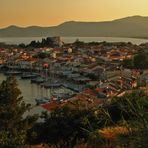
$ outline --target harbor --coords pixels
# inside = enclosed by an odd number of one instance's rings
[[[39,98],[43,98],[45,97],[50,99],[52,96],[52,94],[57,94],[72,93],[73,91],[62,86],[58,87],[50,88],[52,87],[48,88],[42,87],[42,85],[38,83],[31,83],[31,78],[26,79],[22,79],[21,76],[22,75],[15,75],[16,79],[17,79],[18,85],[22,93],[23,98],[25,102],[31,104],[32,106],[36,106],[36,99]],[[5,73],[0,73],[0,82],[1,82],[6,79],[7,75],[3,74]]]

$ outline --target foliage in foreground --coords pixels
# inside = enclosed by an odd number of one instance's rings
[[[132,147],[134,146],[145,147],[147,146],[146,140],[148,135],[147,129],[148,123],[148,110],[147,112],[148,104],[148,95],[141,91],[137,91],[126,95],[122,97],[117,98],[113,98],[110,104],[97,109],[77,108],[72,108],[66,107],[59,108],[53,111],[50,115],[44,114],[44,118],[45,122],[37,124],[29,133],[32,144],[38,144],[43,143],[48,145],[49,147],[54,146],[57,148],[71,148],[78,147],[82,144],[82,147],[96,148],[100,147],[104,148],[104,147],[108,148],[113,147]]]
[[[15,78],[11,77],[10,77],[5,81],[3,81],[0,85],[0,147],[3,148],[8,148],[27,147],[27,143],[26,139],[27,134],[27,130],[31,128],[36,120],[37,119],[36,116],[32,116],[23,117],[24,113],[30,108],[30,105],[23,102],[23,98],[21,97],[21,93],[19,89]]]
[[[66,148],[82,147],[93,148],[107,148],[126,147],[130,148],[137,147],[147,148],[148,146],[147,142],[148,132],[148,95],[141,91],[134,91],[133,93],[120,97],[116,97],[112,99],[111,103],[98,108],[90,108],[92,109],[78,107],[72,108],[66,106],[56,109],[49,114],[45,113],[42,116],[44,122],[33,124],[37,117],[23,117],[24,113],[31,107],[22,101],[21,93],[14,78],[9,78],[0,85],[0,147],[5,148],[23,148],[28,147],[28,142],[31,146],[31,144],[44,144],[49,146],[47,147]]]

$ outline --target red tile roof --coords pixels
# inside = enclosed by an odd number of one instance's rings
[[[59,104],[59,103],[55,101],[54,101],[41,105],[43,108],[49,111],[51,111],[60,105]]]

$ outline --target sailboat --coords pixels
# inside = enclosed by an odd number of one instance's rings
[[[46,82],[41,85],[45,88],[50,88],[52,92],[53,87],[54,88],[58,88],[62,86],[61,85],[56,79],[55,81],[54,71],[54,67],[53,69],[52,64],[50,64],[50,75],[48,80],[47,77],[47,71],[46,74]]]
[[[13,61],[9,62],[8,62],[6,66],[8,67],[7,71],[4,72],[5,75],[12,76],[13,75],[14,76],[22,74],[21,73],[21,71],[16,70],[19,69],[19,66],[14,63],[16,62],[11,62]]]
[[[33,68],[32,67],[32,63],[30,63],[30,72],[24,72],[21,76],[22,79],[31,79],[36,78],[40,75],[37,73],[32,72]]]

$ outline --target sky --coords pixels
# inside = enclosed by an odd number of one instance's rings
[[[24,27],[29,26],[52,26],[60,24],[66,21],[83,21],[88,22],[105,21],[112,20],[124,17],[131,16],[135,15],[148,16],[148,0],[0,0],[0,28],[6,27],[10,25],[15,25]]]

